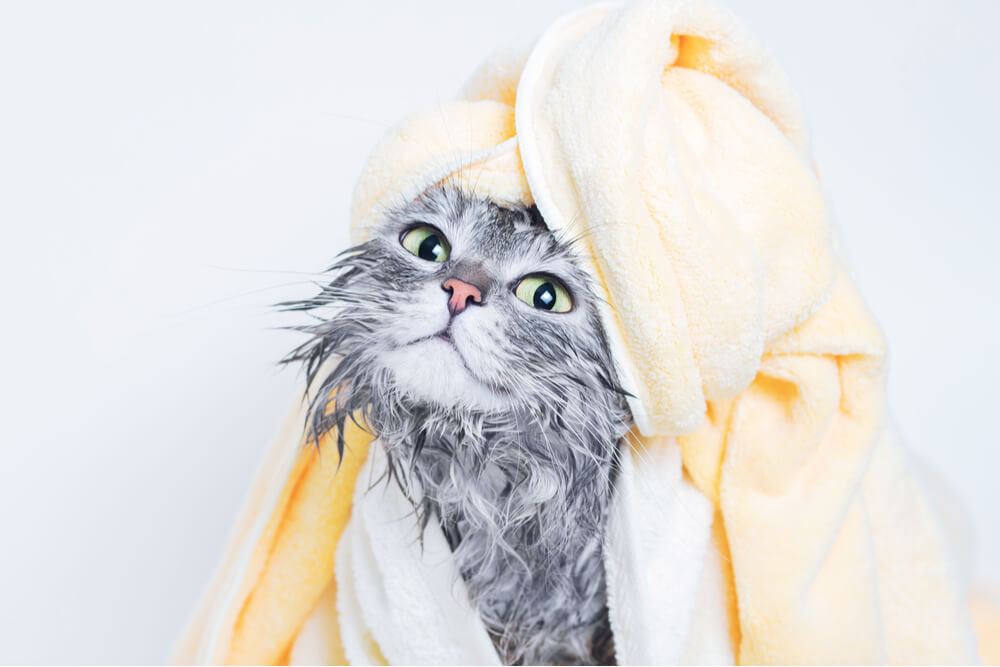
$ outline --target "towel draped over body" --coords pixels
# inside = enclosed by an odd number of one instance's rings
[[[358,183],[352,208],[352,234],[359,243],[385,211],[445,181],[503,204],[536,204],[551,230],[577,239],[604,306],[601,314],[637,426],[627,446],[606,539],[609,605],[619,662],[860,663],[946,663],[978,661],[970,599],[955,506],[925,475],[896,437],[885,407],[885,344],[838,251],[798,103],[783,73],[749,33],[727,13],[702,2],[649,1],[591,6],[555,22],[528,53],[502,53],[479,67],[456,100],[404,120],[377,145]],[[336,457],[334,433],[313,447],[303,447],[304,408],[297,406],[263,466],[222,564],[175,657],[180,662],[497,663],[491,644],[469,603],[439,529],[429,525],[423,553],[414,547],[415,527],[399,490],[373,484],[385,459],[373,437],[351,424],[343,462]],[[981,637],[1000,632],[995,609],[979,598],[972,600]]]

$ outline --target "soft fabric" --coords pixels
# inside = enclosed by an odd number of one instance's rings
[[[683,474],[680,450],[674,438],[661,437],[633,443],[622,458],[622,467],[616,485],[615,503],[607,528],[605,564],[609,602],[609,613],[619,664],[733,664],[736,648],[733,639],[737,622],[730,609],[721,533],[712,502],[697,490]]]
[[[501,203],[535,203],[551,228],[576,238],[607,306],[602,314],[639,431],[625,461],[656,461],[625,469],[608,534],[609,608],[622,662],[735,661],[743,663],[964,663],[978,660],[965,575],[931,496],[885,417],[885,345],[837,252],[798,106],[782,72],[731,15],[699,2],[649,1],[584,9],[555,23],[527,55],[505,54],[481,67],[463,89],[461,99],[405,120],[376,147],[357,187],[352,213],[354,239],[359,241],[382,212],[445,180]],[[182,661],[269,663],[287,659],[300,634],[339,662],[347,645],[352,655],[419,663],[421,654],[378,639],[361,599],[395,579],[363,580],[355,522],[370,521],[351,514],[351,499],[370,436],[351,430],[349,451],[338,470],[332,443],[301,451],[299,414],[255,487],[227,559],[177,658]],[[663,488],[691,496],[687,533],[675,534],[678,509],[656,502],[651,470],[663,476]],[[988,628],[993,607],[975,598],[978,625]],[[987,660],[998,660],[987,637],[979,644]],[[431,591],[400,604],[430,605]],[[336,548],[350,519],[350,546]],[[669,452],[680,454],[671,479]],[[350,602],[336,592],[348,585]]]
[[[363,482],[355,488],[354,511],[336,553],[337,612],[345,631],[341,634],[346,657],[350,664],[397,664],[498,665],[500,661],[484,625],[469,601],[443,532],[438,525],[421,533],[412,505],[397,485],[381,485],[372,492],[367,491],[387,474],[387,454],[379,447],[373,447],[359,478]],[[290,660],[293,664],[314,662],[297,640]]]
[[[336,548],[351,511],[353,493],[359,470],[367,456],[371,436],[352,423],[346,428],[344,458],[338,459],[335,434],[319,443],[305,441],[306,402],[300,398],[261,466],[219,568],[174,653],[174,661],[181,664],[276,664],[286,662],[290,643],[331,582]],[[333,664],[343,663],[339,632],[331,636]]]

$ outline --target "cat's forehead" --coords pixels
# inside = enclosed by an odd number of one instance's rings
[[[452,188],[434,188],[398,210],[394,217],[397,225],[429,224],[441,230],[458,252],[473,252],[483,257],[502,261],[528,258],[541,259],[561,254],[562,249],[551,233],[547,231],[536,210],[522,207],[504,208],[482,198],[474,197]]]

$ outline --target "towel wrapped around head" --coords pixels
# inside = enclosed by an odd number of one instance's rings
[[[701,3],[652,0],[586,8],[551,26],[528,54],[503,54],[480,66],[455,101],[405,119],[377,145],[360,179],[352,207],[352,234],[358,242],[385,211],[444,181],[504,203],[536,204],[550,229],[577,238],[605,305],[602,315],[646,455],[678,446],[683,479],[709,508],[703,538],[722,558],[695,557],[726,595],[720,619],[734,661],[745,663],[972,662],[978,657],[964,574],[931,497],[887,421],[884,396],[885,348],[881,334],[838,257],[798,105],[783,73],[731,15]],[[350,515],[355,477],[366,456],[370,435],[351,431],[343,467],[298,448],[303,415],[297,414],[261,477],[225,564],[177,656],[181,661],[273,662],[283,660],[305,627],[321,624],[331,658],[344,659],[339,636],[357,621],[332,615],[335,549]],[[627,655],[636,627],[657,628],[639,607],[611,612],[620,658],[663,662],[671,656],[640,648]],[[655,589],[660,583],[609,565],[612,593],[627,580]],[[692,634],[700,612],[694,608],[683,627]],[[611,604],[632,605],[622,596]]]

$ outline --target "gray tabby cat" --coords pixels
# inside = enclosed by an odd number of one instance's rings
[[[627,430],[629,416],[596,309],[596,298],[570,247],[548,231],[535,208],[504,208],[453,189],[437,188],[386,215],[365,244],[347,250],[331,269],[334,278],[313,299],[284,305],[316,314],[318,323],[300,328],[312,337],[285,360],[304,362],[311,383],[324,361],[334,355],[340,361],[324,380],[312,406],[310,428],[315,437],[339,428],[354,415],[377,437],[388,453],[389,473],[414,502],[421,522],[440,521],[467,588],[503,660],[510,664],[613,664],[614,650],[607,615],[602,539],[615,476],[618,447]]]

